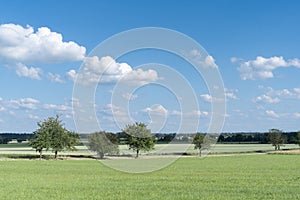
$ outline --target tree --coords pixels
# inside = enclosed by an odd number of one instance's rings
[[[300,130],[297,134],[297,142],[299,145],[300,147]]]
[[[270,129],[268,135],[268,139],[269,143],[271,143],[275,148],[275,150],[280,150],[280,146],[281,146],[286,143],[286,138],[283,134],[281,130],[277,129]]]
[[[29,145],[38,152],[39,152],[40,156],[40,160],[42,157],[42,153],[45,148],[46,152],[50,147],[50,142],[49,135],[46,129],[41,127],[44,127],[43,126],[42,124],[38,123],[38,125],[40,128],[36,131],[34,133],[35,137],[29,141]]]
[[[193,139],[194,149],[198,149],[199,151],[199,157],[201,157],[202,151],[202,150],[209,149],[211,143],[213,143],[213,139],[209,136],[205,136],[207,135],[201,133],[197,133],[194,137]]]
[[[118,146],[116,137],[112,136],[112,134],[101,131],[103,132],[97,132],[89,135],[88,138],[88,148],[92,151],[96,151],[101,160],[102,159],[103,159],[105,154],[118,154],[119,152]]]
[[[123,131],[126,137],[126,143],[129,147],[129,149],[131,149],[134,151],[136,151],[136,157],[137,159],[141,150],[148,151],[154,149],[155,142],[156,142],[155,138],[151,133],[150,129],[147,129],[147,127],[144,123],[140,123],[136,122],[136,123],[131,125],[127,125]]]
[[[8,144],[9,141],[10,143],[11,139],[8,139],[10,138],[0,136],[0,144]]]
[[[35,134],[35,138],[30,141],[30,145],[39,152],[40,152],[40,157],[44,148],[45,149],[47,150],[51,148],[52,150],[55,154],[55,158],[57,158],[58,151],[59,152],[65,150],[76,150],[75,145],[79,144],[79,137],[77,133],[69,131],[65,128],[63,122],[59,119],[59,115],[56,115],[56,117],[50,117],[42,122],[37,123],[39,128],[34,132]]]

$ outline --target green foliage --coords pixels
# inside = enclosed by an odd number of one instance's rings
[[[127,125],[123,131],[126,136],[126,143],[129,147],[129,149],[131,149],[134,151],[136,151],[136,157],[137,159],[141,150],[145,151],[149,151],[153,149],[156,141],[154,136],[151,133],[150,129],[147,129],[147,127],[144,123],[140,123],[136,122],[136,123],[131,125]]]
[[[103,131],[101,132],[97,132],[89,135],[88,138],[88,143],[87,145],[90,150],[93,151],[97,152],[97,153],[101,160],[102,159],[103,159],[105,154],[117,154],[119,153],[119,149],[117,143],[117,138],[116,138],[109,133]],[[114,139],[113,142],[109,139],[110,138]]]
[[[209,140],[210,137],[205,134],[199,133],[197,133],[194,137],[193,139],[194,149],[198,149],[199,151],[199,155],[201,158],[201,154],[202,150],[208,149],[210,147],[210,143],[213,141]]]
[[[4,137],[0,136],[0,144],[8,144],[9,141],[11,141],[11,139]]]
[[[42,151],[44,150],[48,151],[51,147],[52,150],[55,154],[55,158],[57,158],[57,153],[64,150],[72,150],[70,151],[76,150],[75,145],[79,144],[79,137],[77,133],[68,131],[64,126],[64,125],[60,119],[59,121],[59,115],[56,115],[56,117],[50,117],[42,122],[37,123],[39,128],[34,132],[35,138],[31,140],[30,141],[30,146],[40,153],[40,158],[42,155]]]
[[[270,129],[268,135],[269,144],[270,142],[275,148],[275,150],[280,150],[280,146],[281,146],[286,143],[286,138],[283,134],[281,130],[275,129]]]
[[[265,155],[251,156],[209,157],[205,159],[187,158],[181,158],[168,167],[153,173],[141,174],[132,174],[119,172],[100,164],[95,160],[81,160],[47,161],[41,162],[33,160],[29,162],[20,160],[18,161],[0,161],[0,199],[116,199],[120,200],[131,199],[131,200],[142,199],[172,200],[177,199],[229,199],[243,199],[247,200],[254,199],[300,199],[299,186],[300,169],[299,171],[300,160],[298,155]]]
[[[194,149],[199,149],[199,155],[201,158],[202,145],[205,135],[200,133],[197,133],[194,137],[193,142],[192,142],[194,145]]]

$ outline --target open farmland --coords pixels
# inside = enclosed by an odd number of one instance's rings
[[[300,175],[300,155],[245,155],[243,156],[217,157],[208,157],[204,159],[194,158],[182,158],[166,168],[155,172],[143,174],[132,174],[119,172],[106,167],[96,160],[51,160],[47,161],[43,160],[20,160],[0,161],[0,189],[1,199],[300,199],[299,191]]]
[[[266,151],[270,151],[275,150],[273,146],[269,144],[215,144],[211,149],[211,154],[220,154],[241,153],[262,152]],[[154,150],[146,153],[142,151],[141,155],[165,155],[180,154],[185,152],[188,154],[195,155],[199,152],[194,149],[194,145],[186,144],[173,144],[169,145],[165,144],[156,144]],[[33,149],[26,144],[0,144],[0,159],[2,154],[31,154],[38,155],[38,153]],[[68,151],[61,152],[58,154],[63,156],[70,155],[90,155],[90,153],[85,146],[77,146],[77,151],[68,152]],[[128,145],[120,145],[120,154],[129,155],[133,155],[136,153],[128,149]],[[299,145],[291,144],[287,144],[281,148],[284,149],[299,149]],[[48,155],[54,154],[49,149],[49,151],[42,153]]]

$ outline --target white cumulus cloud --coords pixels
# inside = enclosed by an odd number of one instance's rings
[[[267,110],[265,111],[268,116],[275,118],[279,118],[281,116],[274,111],[272,110]]]
[[[217,68],[217,66],[213,57],[214,56],[208,55],[203,55],[196,49],[194,49],[184,54],[188,57],[193,61],[203,67],[208,68]]]
[[[146,112],[156,115],[160,115],[164,116],[168,114],[168,111],[164,106],[160,105],[153,105],[152,107],[148,107],[142,110],[145,112]]]
[[[25,77],[37,80],[41,80],[40,73],[41,75],[42,70],[40,68],[36,68],[32,67],[29,68],[25,65],[21,63],[17,63],[16,68],[16,74],[20,77]]]
[[[159,79],[158,75],[156,71],[150,69],[146,70],[140,69],[133,70],[131,66],[126,63],[119,63],[115,61],[112,57],[108,56],[103,57],[99,59],[96,55],[92,57],[85,57],[82,68],[79,73],[74,70],[70,70],[67,74],[70,80],[75,80],[76,77],[79,84],[88,85],[92,83],[100,83],[98,82],[107,83],[115,83],[120,80],[123,82],[142,85],[150,82],[154,82]]]
[[[73,69],[71,70],[69,70],[66,74],[67,78],[68,78],[73,81],[75,81],[77,76],[77,72]]]
[[[28,114],[28,118],[36,120],[39,120],[40,118],[40,117],[36,115]]]
[[[58,83],[63,83],[64,82],[59,74],[54,74],[49,72],[47,76],[50,81]]]
[[[20,98],[22,99],[17,99],[11,100],[8,102],[8,106],[11,108],[17,109],[21,108],[30,109],[37,109],[37,107],[40,102],[40,101],[33,98]]]
[[[261,102],[271,104],[275,103],[279,103],[280,101],[280,99],[276,97],[272,97],[265,94],[264,94],[260,96],[259,96],[252,100],[256,103],[260,103]]]
[[[62,104],[63,105],[51,104],[45,104],[44,103],[43,108],[52,110],[61,111],[69,111],[73,109],[70,107],[70,106]]]
[[[79,61],[84,59],[86,50],[85,47],[81,46],[76,43],[72,41],[64,42],[62,34],[52,31],[46,27],[39,27],[36,32],[34,28],[28,25],[25,27],[15,24],[0,24],[0,60],[10,63],[10,62],[33,63],[53,63],[60,62]]]
[[[300,68],[300,60],[296,58],[292,59],[286,60],[281,56],[276,56],[268,58],[265,58],[261,56],[259,56],[254,60],[244,61],[240,63],[240,65],[238,68],[242,80],[249,80],[264,79],[273,78],[274,76],[273,71],[278,68],[281,67],[295,67]],[[239,61],[236,59],[232,59],[233,62]]]
[[[201,100],[203,100],[207,102],[212,102],[212,96],[208,94],[203,94],[199,96],[203,99]]]

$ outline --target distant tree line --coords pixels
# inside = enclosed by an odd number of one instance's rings
[[[19,143],[22,143],[23,141],[27,141],[33,138],[35,136],[31,133],[0,133],[0,144],[6,144],[13,140],[15,140]]]
[[[218,143],[258,143],[265,144],[270,143],[269,132],[276,129],[270,129],[270,131],[268,132],[260,133],[245,133],[247,132],[239,133],[223,133],[219,136],[218,141]],[[285,143],[288,144],[297,144],[298,142],[298,132],[282,132],[281,130],[281,133],[285,139]]]
[[[218,139],[218,143],[258,143],[265,144],[269,143],[268,136],[269,132],[239,132],[237,133],[222,133]],[[172,141],[175,142],[188,142],[192,141],[193,134],[187,134],[165,133],[155,133],[153,134],[156,139],[156,143],[168,143]],[[12,140],[16,140],[20,143],[23,141],[27,141],[34,138],[34,134],[30,133],[0,133],[0,144],[6,144]],[[108,138],[114,143],[125,144],[126,139],[126,135],[124,132],[120,132],[116,133],[106,132]],[[298,138],[297,136],[298,132],[282,132],[286,139],[286,144],[298,144]],[[80,138],[85,138],[88,134],[80,134]]]

